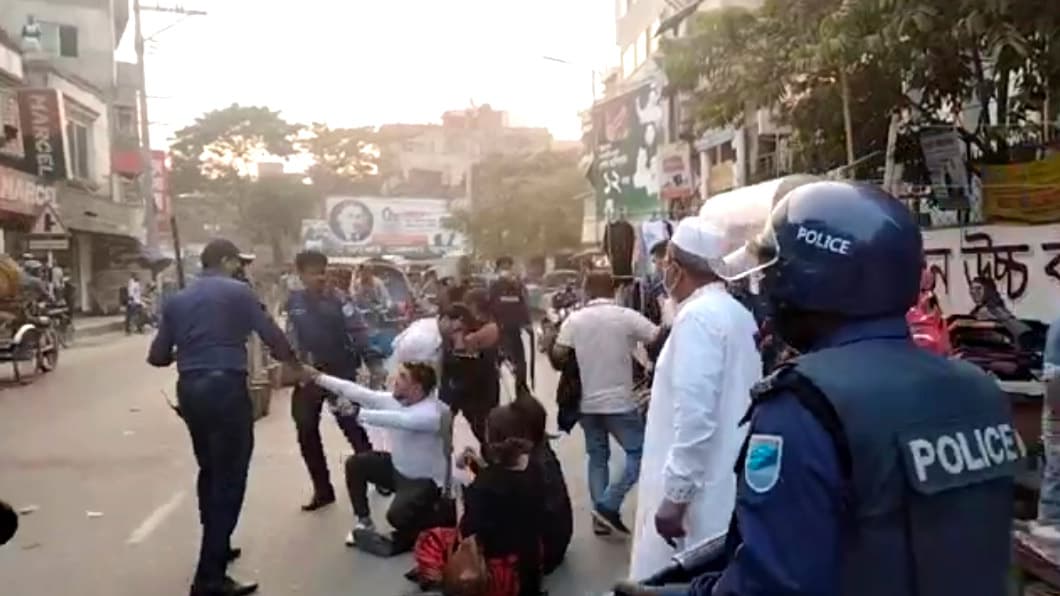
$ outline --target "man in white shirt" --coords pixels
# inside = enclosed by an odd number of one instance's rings
[[[138,277],[135,273],[132,273],[126,287],[126,313],[125,322],[126,334],[130,334],[134,326],[138,332],[142,332],[144,324],[143,317],[143,289]]]
[[[448,463],[443,447],[441,428],[444,405],[435,397],[436,375],[433,364],[408,362],[401,365],[395,377],[393,392],[375,391],[350,381],[326,375],[307,367],[303,370],[306,377],[336,396],[336,407],[345,415],[356,415],[362,425],[380,427],[387,430],[391,452],[367,451],[350,456],[346,462],[346,483],[357,522],[347,539],[347,544],[379,556],[391,556],[409,551],[420,531],[437,524],[437,512]],[[369,483],[393,492],[394,497],[387,513],[387,520],[395,531],[389,536],[376,532],[369,508],[367,493]]]
[[[579,421],[584,432],[588,458],[588,479],[593,508],[594,530],[598,536],[614,532],[629,536],[630,531],[621,520],[620,511],[625,497],[639,477],[644,435],[644,421],[633,395],[632,353],[639,343],[647,344],[655,339],[659,330],[650,320],[633,310],[615,304],[613,276],[604,270],[587,274],[585,288],[589,300],[583,308],[575,311],[563,322],[552,351],[558,361],[568,357],[573,349],[578,364],[582,390]],[[612,435],[625,452],[626,460],[624,470],[618,482],[611,482],[609,473],[610,441]]]
[[[738,423],[749,407],[751,387],[761,379],[761,360],[754,341],[757,329],[753,316],[726,291],[725,284],[715,272],[715,265],[728,253],[722,231],[700,216],[681,220],[670,243],[664,265],[664,283],[671,298],[677,302],[673,328],[657,363],[647,421],[630,571],[633,579],[643,579],[670,563],[672,555],[726,532],[737,494],[733,468],[746,432]]]

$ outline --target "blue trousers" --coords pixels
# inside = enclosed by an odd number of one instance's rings
[[[225,576],[230,538],[238,522],[245,494],[249,464],[254,444],[252,407],[245,374],[232,371],[194,371],[181,373],[177,386],[178,400],[182,415],[190,434],[193,448],[199,468],[197,488],[202,537],[195,583],[220,582]]]
[[[645,421],[637,410],[625,413],[607,414],[582,414],[579,420],[585,434],[585,440],[588,456],[588,475],[590,496],[594,504],[608,511],[619,511],[626,495],[638,479],[644,439]],[[625,451],[625,464],[620,479],[611,483],[609,467],[611,435]]]

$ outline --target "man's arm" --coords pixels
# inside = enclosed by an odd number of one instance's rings
[[[313,380],[317,385],[341,398],[352,400],[364,408],[372,410],[397,410],[402,408],[401,404],[396,400],[390,392],[372,390],[354,382],[324,374],[317,374]]]
[[[713,587],[713,592],[693,591],[695,595],[730,596],[771,596],[779,594],[794,596],[837,596],[840,592],[838,571],[841,567],[841,516],[845,505],[841,497],[843,481],[833,441],[817,420],[791,395],[781,395],[759,405],[751,425],[751,437],[745,465],[740,474],[735,512],[742,540],[727,568]],[[749,471],[755,480],[748,481]]]
[[[153,340],[149,349],[147,361],[150,365],[157,367],[166,367],[173,363],[174,357],[175,339],[172,327],[172,301],[168,301],[163,308],[163,312],[159,324],[157,333]]]
[[[652,344],[658,339],[660,331],[660,327],[656,326],[652,321],[637,311],[627,308],[624,312],[627,318],[631,336],[637,341],[647,346]]]
[[[251,327],[268,347],[274,358],[283,362],[293,362],[297,360],[296,355],[283,332],[264,309],[251,289],[241,284],[241,298],[240,302],[241,309],[245,308],[251,318]]]
[[[417,408],[402,408],[387,410],[361,410],[358,419],[360,423],[379,427],[426,432],[438,431],[440,427],[440,416],[437,411]]]
[[[564,362],[575,348],[574,343],[574,337],[573,322],[576,318],[574,313],[561,323],[559,331],[551,348],[551,352],[554,359],[560,362]]]
[[[670,341],[674,343],[672,351],[677,360],[672,368],[673,375],[675,435],[663,471],[665,499],[676,504],[690,503],[703,484],[713,437],[718,423],[717,408],[723,375],[724,339],[722,334],[701,317],[689,316],[673,329]]]

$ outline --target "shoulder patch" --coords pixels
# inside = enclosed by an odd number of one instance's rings
[[[781,470],[783,450],[783,437],[778,435],[764,434],[752,434],[749,439],[747,454],[744,464],[743,476],[745,482],[750,489],[757,493],[767,493],[777,484]]]

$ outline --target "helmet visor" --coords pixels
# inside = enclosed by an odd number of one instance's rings
[[[722,257],[713,260],[712,264],[716,274],[724,280],[735,281],[746,277],[775,263],[778,257],[776,249],[777,245],[770,222],[776,195],[783,179],[776,180],[738,189],[712,197],[704,203],[699,215],[719,230],[723,238]]]

